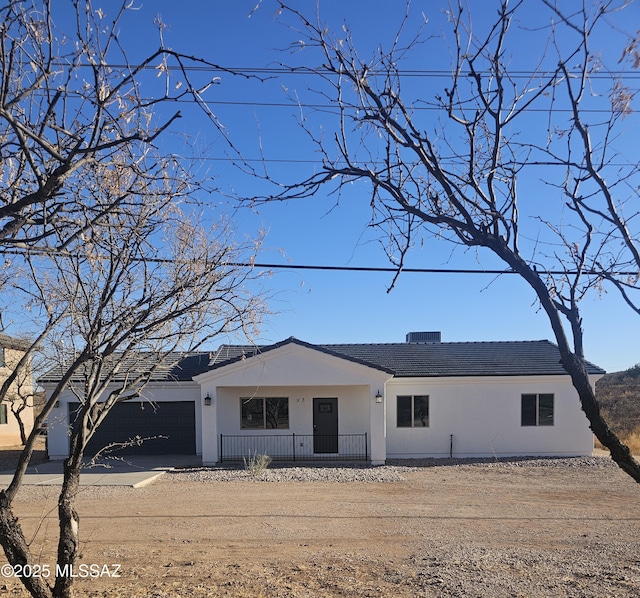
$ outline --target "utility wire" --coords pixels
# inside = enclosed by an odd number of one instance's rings
[[[297,101],[267,101],[245,100],[205,100],[201,98],[196,99],[190,94],[175,98],[170,96],[162,100],[168,104],[191,104],[212,106],[225,106],[243,108],[277,108],[314,110],[337,114],[343,111],[366,111],[368,107],[359,105],[346,103],[320,103]],[[415,100],[410,109],[415,112],[444,112],[446,108],[421,100]],[[546,114],[550,112],[559,114],[572,113],[573,108],[538,108],[530,106],[523,107],[522,112]],[[589,108],[581,107],[580,112],[586,114],[611,114],[611,108]],[[65,91],[65,95],[83,100],[87,100],[87,95],[79,90],[70,89]],[[148,97],[139,97],[140,104],[151,104],[158,102],[158,98]],[[49,99],[45,91],[36,91],[31,95]],[[632,95],[636,95],[640,92],[640,88],[628,90]]]
[[[519,274],[513,269],[474,269],[452,268],[407,268],[355,266],[343,266],[296,264],[256,263],[251,264],[243,263],[230,263],[229,266],[238,267],[252,267],[260,269],[284,269],[352,272],[377,272],[394,273],[399,270],[404,273],[437,274],[483,274],[488,275]],[[602,275],[603,271],[591,270],[574,271],[570,270],[549,270],[535,269],[538,274],[557,276],[564,275],[575,275],[579,273],[585,275]],[[637,276],[639,271],[621,271],[619,272],[607,272],[606,274],[614,276]]]
[[[281,108],[308,109],[327,111],[331,111],[337,114],[342,109],[336,104],[321,104],[309,103],[249,101],[219,100],[198,100],[188,97],[184,97],[174,100],[168,100],[172,103],[195,104],[205,104],[209,106],[219,106]],[[524,112],[533,113],[571,113],[574,111],[570,108],[534,108],[529,106],[523,109]],[[438,106],[423,105],[424,101],[422,104],[416,103],[411,106],[412,111],[420,111],[441,112],[445,110]],[[599,114],[609,114],[612,109],[597,109],[581,108],[580,113]],[[347,110],[357,110],[366,111],[366,107],[353,105],[348,105],[343,108]],[[150,102],[150,98],[140,98],[144,102]]]
[[[474,269],[456,268],[417,268],[384,266],[347,266],[304,264],[252,262],[227,262],[219,264],[222,266],[271,270],[306,270],[348,272],[373,272],[394,273],[400,271],[404,273],[435,274],[481,274],[488,275],[519,274],[513,269],[488,269],[478,268]],[[0,250],[0,255],[26,255],[31,254],[47,256],[55,256],[71,258],[82,258],[81,254],[50,248],[36,248],[17,248]],[[539,269],[534,266],[535,271],[539,274],[556,276],[577,274],[597,276],[604,274],[612,276],[638,276],[639,271],[622,271],[604,272],[600,270],[555,270]],[[132,259],[133,262],[164,264],[176,264],[184,263],[188,261],[174,258],[141,257]]]
[[[332,70],[320,67],[289,67],[285,66],[269,67],[226,67],[214,65],[188,65],[182,64],[178,67],[169,65],[162,67],[170,72],[184,71],[189,72],[222,73],[237,75],[339,75]],[[452,78],[452,70],[440,69],[398,69],[394,72],[401,76],[427,78]],[[609,70],[605,71],[589,73],[589,77],[593,79],[612,79],[622,77],[629,79],[640,79],[640,72],[623,70]],[[513,78],[522,78],[559,76],[555,70],[509,70],[509,76]],[[112,69],[120,69],[128,71],[145,70],[157,72],[159,66],[150,64],[139,65],[110,63],[106,66]],[[367,71],[367,77],[388,76],[388,71],[384,69],[378,70],[372,69]],[[95,68],[95,66],[88,63],[75,64],[73,68]],[[491,70],[480,70],[476,74],[485,75],[494,75]],[[569,71],[569,76],[582,74],[582,70]],[[69,64],[61,62],[53,62],[57,66],[67,68]]]
[[[237,164],[244,163],[271,163],[294,164],[309,164],[322,165],[322,159],[281,158],[266,158],[262,157],[246,158],[242,156],[235,157],[229,156],[200,156],[194,157],[180,156],[180,160],[192,162],[229,162]],[[542,167],[561,167],[566,169],[569,165],[560,161],[556,162],[533,161],[519,162],[514,161],[509,164],[514,167],[520,167],[524,166],[531,167],[535,166]],[[637,165],[630,163],[607,163],[606,167],[632,167],[638,169]],[[366,161],[367,166],[375,166],[386,165],[384,161]],[[445,158],[445,160],[454,160],[457,156]],[[345,164],[341,162],[337,162],[335,166],[337,167],[341,164]]]

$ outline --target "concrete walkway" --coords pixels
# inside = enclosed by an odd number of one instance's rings
[[[201,465],[201,457],[194,455],[159,455],[157,456],[125,456],[119,459],[113,459],[82,470],[80,482],[81,486],[125,486],[138,488],[149,484],[169,470],[176,468]],[[62,461],[50,461],[33,467],[29,467],[24,478],[24,485],[61,485],[63,477],[63,466]],[[6,488],[12,480],[12,471],[0,472],[0,488]]]

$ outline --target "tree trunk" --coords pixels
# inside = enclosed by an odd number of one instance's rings
[[[21,441],[22,446],[25,446],[27,442],[27,437],[25,429],[25,425],[20,416],[20,411],[16,413],[15,412],[15,416],[19,426]]]
[[[590,423],[590,428],[602,445],[606,447],[610,452],[612,460],[624,471],[633,478],[636,482],[640,483],[640,465],[633,457],[628,447],[620,441],[616,435],[610,428],[602,416],[594,391],[589,381],[588,376],[582,364],[573,356],[562,355],[563,365],[572,378],[573,386],[577,391],[584,411]]]
[[[64,475],[62,487],[58,502],[58,511],[60,532],[58,544],[58,551],[57,560],[58,570],[67,575],[57,575],[53,593],[54,598],[70,598],[72,594],[72,588],[73,578],[71,574],[78,555],[79,545],[79,517],[73,506],[79,488],[81,459],[72,455],[64,464]]]
[[[18,521],[12,511],[11,504],[4,489],[0,493],[0,542],[3,547],[8,563],[14,567],[34,564],[28,545]],[[51,588],[43,577],[25,576],[20,578],[25,587],[34,598],[49,598],[53,596]]]
[[[503,240],[485,234],[479,244],[491,249],[528,282],[538,297],[553,329],[560,353],[562,366],[571,378],[574,387],[578,394],[582,409],[590,424],[590,428],[597,438],[610,452],[612,460],[638,483],[640,483],[640,465],[633,457],[628,447],[622,443],[604,420],[595,396],[595,391],[590,382],[584,358],[579,351],[572,351],[567,340],[557,307],[554,303],[549,289],[538,274],[515,252],[510,249]],[[577,311],[566,314],[574,332],[574,338],[578,335],[581,346],[582,332]]]

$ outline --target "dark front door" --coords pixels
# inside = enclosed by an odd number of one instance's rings
[[[314,453],[338,453],[338,398],[313,398],[313,405],[314,450]]]

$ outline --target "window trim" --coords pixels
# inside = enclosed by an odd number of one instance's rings
[[[412,428],[422,429],[430,427],[430,396],[421,394],[419,395],[396,395],[396,428],[399,429],[414,429]],[[411,400],[411,425],[400,425],[399,418],[399,409],[400,399],[407,399],[407,398]],[[426,399],[426,424],[416,425],[416,399]]]
[[[0,403],[0,425],[8,425],[8,408],[6,403]]]
[[[521,393],[521,427],[553,427],[555,424],[555,397],[554,393]],[[525,400],[530,401],[532,396],[535,403],[527,405],[527,419],[525,422]],[[541,400],[550,400],[550,410],[548,405],[542,405]],[[543,417],[544,409],[551,411],[549,416]],[[530,418],[532,414],[536,418],[534,423]]]
[[[259,430],[285,430],[290,429],[289,398],[280,396],[276,397],[268,397],[262,396],[260,397],[240,397],[239,403],[240,411],[240,430],[244,431]],[[286,401],[286,426],[280,427],[268,427],[266,402],[270,400],[282,400]],[[251,401],[253,400],[262,402],[262,425],[248,427],[244,426],[243,410],[245,401]]]

